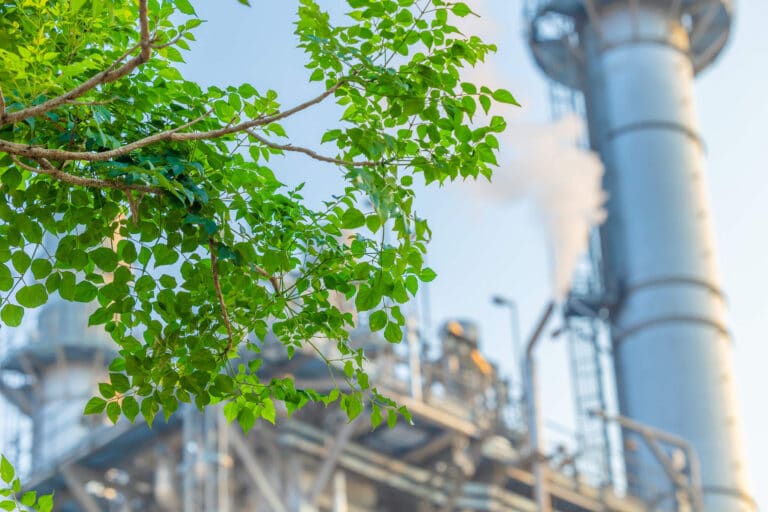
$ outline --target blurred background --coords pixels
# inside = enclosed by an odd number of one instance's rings
[[[440,360],[450,339],[469,339],[498,370],[498,378],[507,378],[513,402],[523,386],[524,374],[514,356],[515,346],[532,332],[546,304],[553,299],[564,305],[573,280],[590,273],[586,249],[590,227],[605,220],[607,195],[601,188],[603,165],[596,155],[585,150],[587,135],[582,103],[546,77],[532,59],[523,2],[511,0],[473,0],[468,4],[481,17],[462,20],[461,29],[497,43],[500,50],[487,63],[469,72],[472,80],[511,90],[523,107],[504,110],[510,128],[503,141],[501,164],[493,184],[454,183],[419,189],[417,211],[429,220],[434,235],[427,262],[439,274],[411,308],[425,360]],[[733,369],[746,463],[752,495],[761,508],[768,505],[768,422],[764,394],[768,387],[766,334],[768,271],[768,171],[763,128],[768,112],[765,96],[768,74],[763,63],[768,52],[768,3],[761,0],[742,0],[736,5],[728,43],[722,54],[696,78],[693,97],[698,118],[698,132],[704,142],[704,165],[719,274],[712,278],[725,290],[728,328],[732,335]],[[284,105],[313,96],[318,84],[307,85],[301,51],[295,48],[292,33],[294,2],[257,2],[249,9],[232,2],[195,2],[200,16],[209,21],[200,28],[184,69],[188,77],[206,84],[224,85],[248,82],[279,91]],[[550,336],[566,322],[557,313],[549,324],[537,349],[541,420],[547,453],[578,454],[580,447],[579,382],[572,377],[574,352],[564,336]],[[291,155],[274,161],[279,178],[290,184],[306,183],[305,196],[317,205],[342,185],[335,169]],[[338,115],[333,107],[322,105],[317,113],[286,123],[287,132],[300,145],[317,148],[321,133]],[[610,472],[624,473],[620,457],[622,442],[615,424],[602,433],[617,451],[610,454]],[[525,406],[517,401],[510,422],[524,431]],[[632,484],[624,474],[614,483],[620,498]],[[605,391],[605,410],[616,412],[616,393]],[[697,510],[694,498],[687,509],[682,505],[659,505],[665,510]],[[343,12],[343,2],[332,0],[326,6],[335,14]],[[535,499],[534,485],[529,481],[524,493]],[[600,383],[610,389],[614,379],[604,375]],[[557,510],[592,510],[575,508],[562,502]],[[604,368],[611,368],[604,354],[597,356]],[[530,503],[518,505],[520,510],[537,510]],[[544,2],[531,2],[530,15]],[[169,498],[167,510],[180,505]],[[597,335],[606,344],[607,330]],[[726,510],[756,510],[748,506]],[[407,369],[399,377],[408,380]]]

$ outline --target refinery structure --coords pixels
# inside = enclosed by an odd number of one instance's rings
[[[692,90],[694,76],[716,58],[727,41],[732,19],[731,0],[527,0],[528,41],[535,62],[551,81],[553,110],[558,114],[573,111],[587,117],[590,147],[599,153],[607,170],[603,185],[609,195],[607,221],[592,237],[587,265],[575,277],[571,294],[563,303],[545,308],[517,357],[524,386],[513,388],[479,352],[478,330],[470,321],[448,321],[439,332],[440,355],[428,354],[417,321],[409,322],[403,346],[393,347],[368,331],[363,318],[349,337],[369,355],[369,372],[381,391],[409,409],[415,424],[372,430],[364,416],[350,423],[337,408],[309,407],[272,425],[261,423],[246,436],[214,406],[203,413],[184,407],[166,422],[107,425],[102,418],[82,416],[82,408],[106,373],[115,348],[104,332],[86,327],[89,307],[53,299],[37,314],[37,324],[22,339],[4,340],[0,354],[0,391],[5,399],[0,418],[2,449],[25,471],[27,487],[56,494],[56,511],[185,511],[361,512],[366,511],[602,511],[757,512],[746,481],[737,413],[734,409],[729,337],[717,274],[703,170],[702,142],[697,131]],[[555,449],[545,442],[538,385],[536,348],[553,335],[568,340],[578,431],[575,443]],[[308,351],[288,360],[280,344],[268,338],[263,345],[264,377],[293,375],[299,388],[331,389],[335,381],[322,360]]]

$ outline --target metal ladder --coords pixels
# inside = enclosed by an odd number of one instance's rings
[[[577,447],[578,452],[575,463],[577,475],[596,487],[608,489],[614,486],[611,438],[605,421],[593,415],[592,411],[607,411],[606,378],[610,373],[609,363],[610,345],[606,322],[598,316],[599,312],[585,308],[582,312],[572,311],[566,315],[565,323],[571,371],[573,394],[576,409]],[[598,229],[594,228],[590,235],[588,254],[583,258],[574,275],[570,298],[587,297],[591,299],[603,299],[606,292],[602,277],[601,245]],[[579,92],[551,81],[548,88],[552,120],[557,120],[570,114],[586,117],[583,95]],[[587,149],[589,144],[586,132],[578,145]]]

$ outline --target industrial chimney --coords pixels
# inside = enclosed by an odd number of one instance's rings
[[[719,286],[703,167],[703,145],[697,130],[692,89],[694,75],[715,60],[727,40],[732,18],[731,0],[538,0],[529,12],[531,49],[538,66],[554,81],[584,93],[592,147],[599,152],[607,169],[603,184],[609,195],[608,219],[601,233],[605,266],[603,276],[610,293],[611,330],[620,411],[625,417],[689,440],[700,460],[703,503],[707,512],[756,511],[756,506],[747,489],[739,428],[734,404],[729,331],[725,327],[723,296]],[[654,465],[654,454],[630,433],[624,432],[625,443],[637,449],[624,451],[629,491],[661,510],[676,510],[675,498],[662,474],[647,470]]]

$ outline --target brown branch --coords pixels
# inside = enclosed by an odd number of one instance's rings
[[[218,260],[216,252],[216,247],[213,238],[209,238],[210,257],[212,269],[212,275],[214,288],[222,311],[222,316],[228,335],[228,341],[227,346],[222,355],[228,354],[231,350],[234,344],[234,339],[233,332],[220,284],[218,269]]]
[[[82,106],[99,106],[108,105],[114,102],[116,98],[112,98],[107,100],[93,101],[69,100],[68,99],[67,104],[71,105]]]
[[[342,80],[316,97],[292,108],[267,117],[261,117],[210,131],[177,133],[195,124],[209,115],[210,111],[196,119],[178,127],[151,135],[115,149],[99,152],[81,152],[38,147],[27,144],[20,144],[0,139],[0,151],[35,159],[46,158],[52,160],[108,161],[152,144],[163,141],[185,141],[214,139],[234,133],[239,133],[255,127],[269,124],[297,113],[319,103],[332,94],[344,84],[346,80]]]
[[[151,144],[167,140],[177,140],[172,138],[176,132],[192,126],[201,121],[211,114],[211,109],[197,118],[178,127],[143,138],[116,149],[99,152],[83,152],[44,148],[27,144],[20,144],[0,139],[0,151],[13,155],[18,155],[36,159],[45,158],[53,160],[70,161],[76,160],[89,161],[106,161],[114,159]]]
[[[12,124],[27,118],[44,114],[82,95],[100,85],[112,82],[127,75],[150,58],[151,48],[151,42],[149,34],[149,28],[147,0],[139,0],[140,43],[127,51],[105,70],[95,75],[78,86],[65,93],[40,104],[10,113],[6,112],[4,116],[0,117],[0,125]],[[118,65],[138,48],[140,48],[140,53],[120,66]],[[39,158],[49,158],[41,154]]]
[[[148,7],[147,0],[139,0],[139,13],[140,35],[140,41],[141,51],[139,57],[141,60],[140,64],[150,59],[151,51],[151,42],[149,32]]]
[[[343,160],[321,155],[310,149],[289,144],[279,144],[271,141],[261,136],[252,130],[245,130],[249,135],[263,144],[272,148],[284,151],[303,153],[314,159],[325,162],[352,167],[373,167],[381,165],[385,162],[373,161],[359,161],[361,162]]]
[[[144,194],[140,194],[138,200],[134,196],[132,190],[126,190],[125,193],[131,213],[132,221],[134,227],[137,227],[139,222],[139,205],[142,199]]]
[[[137,191],[145,193],[160,194],[164,192],[161,188],[153,187],[145,185],[129,184],[114,180],[109,180],[94,178],[89,178],[73,175],[60,170],[54,166],[49,160],[43,158],[35,160],[41,165],[38,168],[25,164],[13,155],[11,155],[12,160],[19,167],[36,174],[47,175],[60,181],[79,186],[104,189],[114,189],[124,191]]]
[[[271,284],[276,294],[280,294],[280,285],[278,279],[274,276],[271,275],[262,268],[254,264],[253,267],[255,271],[267,279]]]
[[[2,87],[0,87],[0,124],[2,124],[5,118],[6,114],[6,104],[2,89]]]

